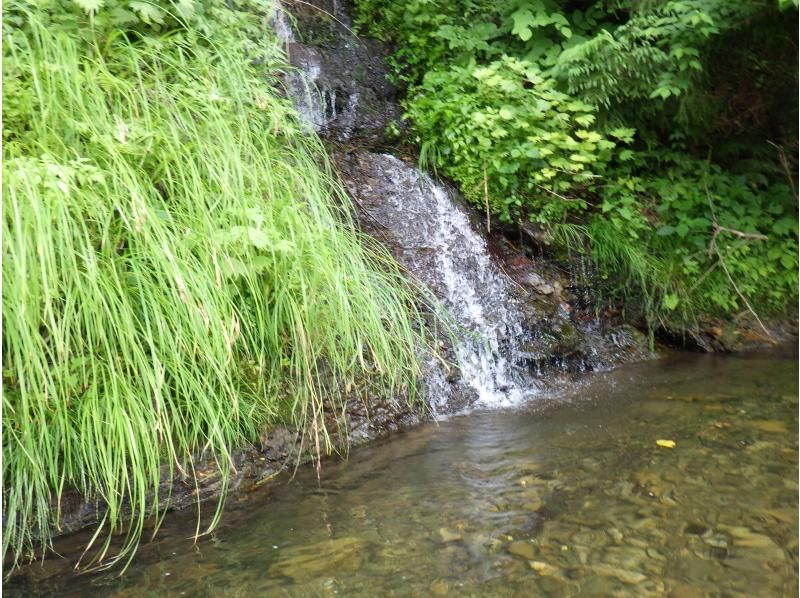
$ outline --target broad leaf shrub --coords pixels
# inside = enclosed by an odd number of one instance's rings
[[[552,0],[411,0],[395,3],[358,0],[358,23],[369,32],[397,45],[391,62],[395,78],[408,86],[405,108],[421,150],[421,160],[457,181],[475,206],[505,221],[535,221],[545,224],[562,250],[588,253],[598,274],[597,296],[655,327],[684,328],[705,317],[730,317],[745,312],[782,315],[797,298],[797,69],[792,39],[796,39],[796,3],[768,0],[740,3],[711,0],[565,3]]]
[[[506,57],[483,66],[472,64],[443,71],[428,71],[409,104],[408,114],[421,134],[423,156],[430,159],[438,170],[459,181],[466,196],[479,204],[486,203],[503,221],[511,221],[523,215],[539,221],[559,221],[567,210],[585,209],[586,203],[581,197],[568,197],[575,188],[589,188],[604,170],[618,139],[629,140],[634,131],[616,130],[605,136],[590,128],[595,119],[595,108],[557,90],[555,81],[542,75],[538,67],[530,62]]]
[[[306,136],[289,103],[275,90],[276,76],[284,66],[280,45],[268,32],[269,4],[98,2],[14,2],[4,4],[3,77],[3,551],[13,562],[49,543],[50,529],[59,524],[61,496],[71,487],[103,503],[91,563],[104,566],[134,552],[149,517],[161,520],[159,483],[164,474],[192,476],[196,459],[216,459],[225,480],[233,447],[256,440],[266,424],[285,421],[310,429],[318,451],[329,449],[326,422],[342,408],[342,391],[369,378],[371,391],[414,399],[420,326],[413,293],[388,255],[365,241],[353,226],[345,194],[335,181],[318,140]],[[121,552],[109,552],[112,535],[122,533]]]

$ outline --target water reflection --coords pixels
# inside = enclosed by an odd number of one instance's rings
[[[120,579],[111,574],[66,576],[67,559],[26,568],[3,589],[10,595],[181,596],[325,595],[592,596],[780,596],[797,594],[798,532],[797,357],[690,357],[640,365],[593,377],[551,401],[541,401],[524,410],[479,413],[424,427],[353,454],[348,463],[327,463],[319,485],[312,472],[303,472],[288,485],[236,497],[217,532],[194,547],[186,538],[193,527],[190,517],[175,517],[155,543],[144,546],[133,567]],[[658,448],[656,440],[673,440],[676,448]]]

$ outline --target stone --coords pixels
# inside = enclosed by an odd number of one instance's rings
[[[524,541],[514,541],[509,544],[507,551],[511,554],[527,560],[533,560],[536,556],[536,551],[534,547],[530,542]]]
[[[441,541],[445,543],[456,542],[462,540],[462,534],[444,527],[440,527],[438,531]]]
[[[667,580],[667,586],[670,592],[666,595],[670,598],[707,598],[710,592],[706,589],[676,580]]]
[[[643,574],[638,572],[621,569],[610,565],[594,565],[591,569],[595,574],[606,577],[612,577],[617,579],[623,583],[630,585],[640,584],[648,578]]]
[[[624,540],[624,536],[622,532],[616,528],[610,528],[605,531],[615,543],[620,543]]]
[[[275,562],[268,568],[268,575],[276,577],[281,576],[291,578],[295,580],[325,574],[331,574],[344,572],[353,573],[360,569],[364,553],[368,548],[368,543],[364,540],[352,537],[336,538],[314,544],[290,548]]]
[[[786,424],[777,420],[756,420],[751,422],[754,427],[762,431],[770,433],[789,433]]]
[[[439,596],[447,596],[449,593],[449,585],[445,581],[441,580],[435,580],[430,584],[429,589],[432,595]]]
[[[529,560],[529,565],[534,571],[540,575],[545,576],[554,576],[558,575],[560,571],[559,568],[543,561]]]

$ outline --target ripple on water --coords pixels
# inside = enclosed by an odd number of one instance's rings
[[[693,357],[634,366],[588,379],[558,404],[509,412],[479,413],[423,427],[386,442],[354,451],[347,463],[329,463],[319,484],[312,472],[301,471],[292,483],[253,494],[228,510],[219,529],[193,546],[187,539],[194,527],[190,517],[173,517],[155,543],[145,546],[123,579],[108,573],[76,577],[64,573],[69,559],[25,568],[3,588],[9,595],[110,596],[180,595],[193,596],[309,595],[562,596],[781,596],[797,594],[798,538],[798,462],[796,357]],[[674,449],[657,446],[658,439],[675,441]]]

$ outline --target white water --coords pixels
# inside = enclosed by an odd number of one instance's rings
[[[407,253],[401,259],[409,269],[431,289],[455,319],[458,339],[454,347],[463,382],[477,394],[476,407],[493,408],[517,405],[536,391],[535,381],[521,379],[515,367],[520,344],[524,336],[517,306],[509,291],[510,281],[496,267],[488,254],[485,240],[473,227],[464,208],[455,201],[448,190],[417,170],[390,155],[381,155],[378,172],[387,178],[381,189],[381,218],[392,218],[392,232]],[[431,380],[436,389],[442,389],[441,381]]]

